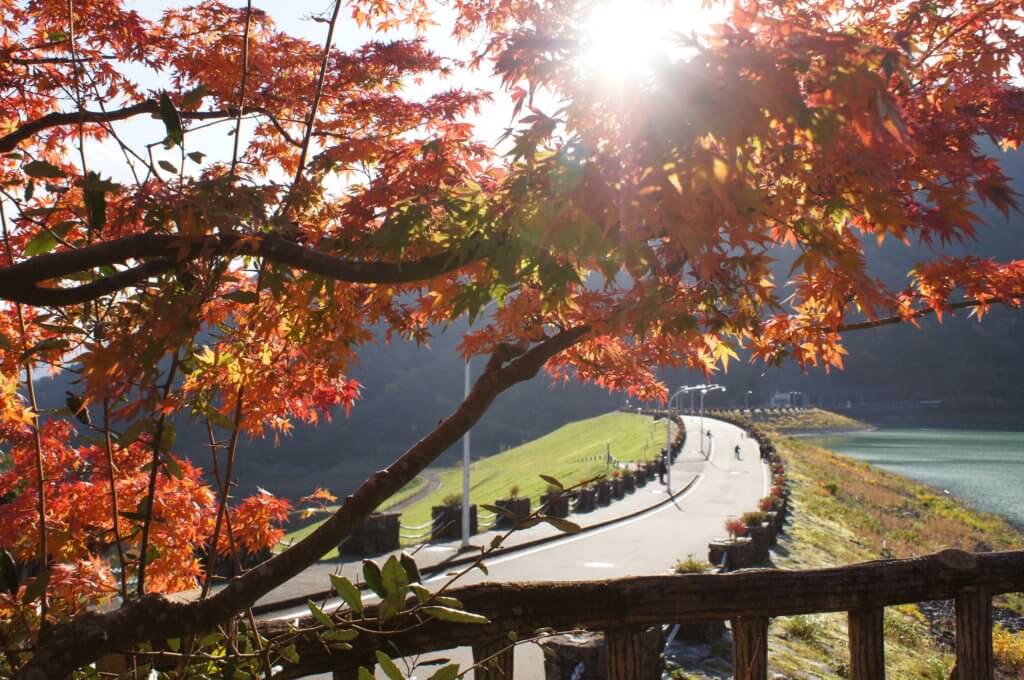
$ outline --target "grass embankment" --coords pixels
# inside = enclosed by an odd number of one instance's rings
[[[952,547],[971,551],[982,545],[993,550],[1020,549],[1024,543],[1021,534],[999,516],[974,510],[926,486],[797,439],[776,434],[772,437],[784,459],[792,490],[793,516],[774,558],[776,566],[787,569],[804,569],[839,565],[891,557],[909,557]],[[794,680],[840,680],[849,676],[846,614],[824,614],[773,619],[769,634],[769,668]],[[916,605],[886,608],[885,620],[887,677],[896,680],[947,680],[955,658],[933,638],[927,619]],[[1005,661],[1024,650],[1024,639],[996,631],[997,656]],[[996,605],[1020,611],[1021,597],[1012,595],[996,599]],[[708,676],[683,673],[679,678],[703,678]],[[1004,677],[1018,677],[1023,664]],[[728,659],[727,648],[720,653]]]
[[[534,507],[548,486],[538,476],[544,474],[557,478],[566,486],[608,472],[604,456],[607,447],[615,458],[627,462],[652,459],[664,444],[666,436],[664,421],[654,421],[648,416],[615,412],[566,425],[542,437],[512,449],[477,460],[470,465],[471,501],[477,504],[492,504],[495,500],[509,497],[511,487],[518,486],[520,496],[529,497]],[[438,472],[438,489],[402,509],[402,523],[408,526],[420,525],[429,521],[432,506],[440,505],[446,496],[461,493],[462,475],[461,465]],[[407,487],[388,502],[389,507],[417,492],[420,487]],[[286,536],[285,541],[296,540],[312,531],[318,524],[312,524]]]
[[[757,413],[754,421],[760,428],[781,433],[859,431],[874,428],[867,424],[840,414],[816,408],[794,412],[779,412]]]

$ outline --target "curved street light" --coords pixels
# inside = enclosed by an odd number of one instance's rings
[[[682,394],[691,393],[691,412],[693,407],[692,400],[692,396],[693,392],[703,389],[704,385],[696,385],[694,386],[682,386],[671,396],[666,407],[666,445],[665,449],[666,457],[666,484],[668,493],[671,497],[671,455],[670,451],[671,447],[671,427],[672,403]]]
[[[727,387],[720,385],[715,384],[703,386],[700,392],[700,453],[704,455],[704,397],[709,392],[718,391],[727,392]],[[709,446],[706,458],[710,456],[711,451]]]

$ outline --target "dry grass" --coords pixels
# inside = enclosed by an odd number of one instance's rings
[[[757,413],[754,422],[763,429],[769,429],[782,433],[809,432],[830,432],[857,431],[873,429],[871,425],[833,412],[815,408],[792,412],[779,412]]]
[[[776,435],[775,442],[785,460],[788,477],[792,484],[795,521],[788,527],[789,534],[781,546],[790,554],[775,561],[782,568],[809,568],[838,565],[887,557],[909,557],[951,547],[972,550],[981,542],[996,550],[1022,548],[1022,535],[998,516],[973,510],[920,484],[799,440]],[[849,676],[846,622],[844,615],[814,616],[811,626],[791,618],[774,621],[770,631],[770,668],[794,679],[840,680]],[[954,657],[933,640],[926,619],[915,605],[887,608],[885,617],[887,677],[896,680],[947,680],[951,671]],[[1024,636],[1003,631],[995,633],[997,657],[1003,664],[1004,677],[1019,677],[1024,665]],[[1008,596],[1000,603],[1020,606],[1019,596]]]

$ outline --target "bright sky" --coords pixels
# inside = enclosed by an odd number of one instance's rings
[[[664,55],[682,56],[673,35],[680,33],[700,32],[715,20],[720,20],[725,3],[716,3],[712,10],[703,9],[704,0],[607,0],[595,3],[594,11],[581,19],[588,38],[588,47],[580,57],[581,76],[593,77],[597,83],[614,88],[616,83],[643,76],[651,61]],[[321,45],[326,35],[326,24],[312,20],[314,16],[328,16],[333,4],[330,0],[255,0],[254,6],[267,12],[281,29]],[[186,151],[201,150],[208,155],[206,161],[230,160],[232,125],[224,124],[187,134]],[[487,108],[474,121],[480,138],[487,143],[495,143],[510,124],[511,104],[498,93],[495,104]],[[91,146],[88,150],[91,168],[122,181],[130,180],[122,153],[113,142]],[[118,133],[134,148],[163,139],[163,127],[159,121],[145,118],[117,124]],[[473,45],[459,45],[450,36],[450,15],[444,11],[436,15],[437,24],[426,36],[431,47],[444,56],[465,56]],[[457,82],[429,83],[407,90],[414,96],[434,92],[454,85],[498,91],[499,85],[486,69],[472,74],[460,73]],[[354,49],[372,36],[356,27],[344,7],[333,45],[341,49]],[[127,0],[126,5],[154,20],[166,10],[191,4],[192,0]],[[154,148],[154,158],[165,160],[176,166],[181,163],[180,150],[165,151],[158,146]],[[198,166],[186,160],[187,171],[198,170]],[[159,88],[158,81],[142,85]]]

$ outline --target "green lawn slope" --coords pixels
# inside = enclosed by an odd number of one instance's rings
[[[566,486],[608,472],[604,456],[607,449],[618,460],[628,462],[653,459],[666,441],[665,421],[653,421],[650,417],[627,413],[614,412],[600,416],[570,423],[544,436],[517,447],[476,460],[470,465],[471,501],[481,506],[509,496],[511,487],[518,486],[520,496],[530,497],[534,508],[547,487],[540,474],[556,477]],[[452,494],[461,494],[462,472],[461,466],[442,470],[438,476],[440,487],[402,510],[402,523],[408,526],[420,525],[429,521],[432,506],[441,504],[444,498]],[[298,540],[312,531],[318,524],[312,524],[287,535],[284,541]],[[419,490],[418,486],[399,493],[406,497]]]

